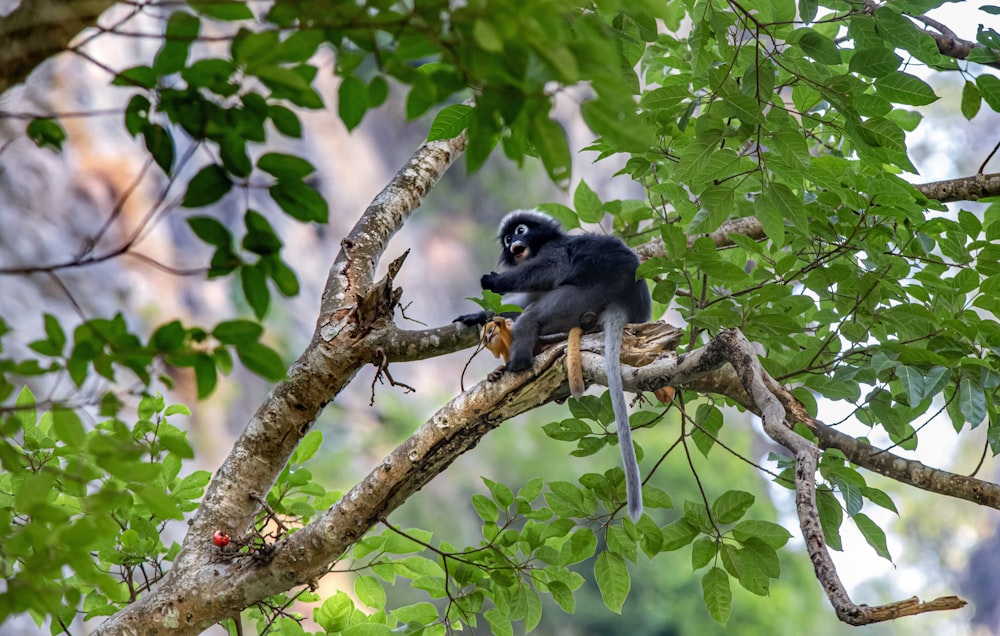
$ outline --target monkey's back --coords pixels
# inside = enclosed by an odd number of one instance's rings
[[[580,288],[581,292],[591,296],[599,305],[600,310],[615,305],[625,310],[628,322],[636,323],[649,321],[651,312],[651,298],[646,281],[635,279],[636,271],[640,263],[638,256],[618,237],[603,235],[585,234],[570,237],[567,246],[570,270],[564,283]]]

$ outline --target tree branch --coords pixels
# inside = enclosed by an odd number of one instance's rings
[[[168,630],[177,634],[194,634],[266,597],[307,581],[325,568],[338,553],[321,551],[325,559],[291,571],[249,558],[221,564],[210,537],[217,530],[241,537],[251,525],[258,506],[250,494],[268,492],[293,451],[323,409],[347,385],[361,367],[372,359],[372,351],[363,346],[368,335],[392,324],[392,313],[399,294],[392,287],[392,278],[403,260],[398,258],[385,278],[377,284],[371,283],[374,270],[388,240],[465,147],[465,135],[456,138],[424,144],[375,199],[342,244],[323,293],[322,308],[314,336],[298,360],[289,369],[287,379],[279,383],[264,400],[209,485],[204,498],[191,521],[180,552],[167,576],[145,596],[108,619],[97,631],[101,634],[127,634]],[[250,570],[257,573],[244,589],[234,583],[234,579]],[[279,557],[300,564],[301,546],[297,542],[291,557]],[[316,536],[316,529],[304,536]]]
[[[114,4],[116,0],[23,0],[13,12],[0,20],[0,42],[4,43],[0,48],[0,95],[15,84],[22,83],[36,67],[50,57],[65,50],[73,38],[84,29],[95,24],[102,13]]]
[[[988,48],[978,43],[960,39],[950,28],[935,20],[925,16],[911,16],[926,26],[934,29],[938,32],[924,31],[934,39],[940,54],[958,59],[966,59],[972,50]],[[979,63],[995,68],[1000,68],[1000,61],[992,61]]]
[[[936,200],[942,203],[960,201],[975,201],[982,198],[1000,195],[1000,173],[978,174],[971,176],[935,182],[914,186],[929,199]]]

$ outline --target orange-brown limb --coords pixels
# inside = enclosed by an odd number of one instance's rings
[[[575,399],[579,399],[583,395],[585,388],[582,365],[581,352],[581,345],[580,341],[583,331],[580,327],[573,327],[569,332],[566,353],[566,370],[569,388],[571,394]]]

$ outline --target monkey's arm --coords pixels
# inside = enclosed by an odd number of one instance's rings
[[[567,265],[564,258],[553,256],[544,258],[539,256],[502,273],[491,272],[481,277],[482,288],[501,294],[541,292],[553,290],[562,282],[567,272]]]

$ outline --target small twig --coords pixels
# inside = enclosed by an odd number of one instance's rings
[[[425,327],[429,326],[423,322],[410,317],[406,315],[405,310],[409,308],[412,304],[412,300],[404,305],[397,305],[401,316],[406,320],[420,325]]]
[[[285,535],[290,534],[289,530],[282,522],[278,516],[266,501],[266,499],[258,493],[252,491],[249,495],[250,499],[257,502],[267,513],[269,517]]]
[[[977,171],[976,175],[982,175],[988,162],[990,161],[1000,148],[1000,142],[998,142],[993,149],[982,163]]]
[[[375,401],[375,386],[376,382],[382,382],[383,375],[388,381],[390,386],[403,388],[405,393],[415,392],[414,388],[404,383],[395,381],[388,369],[389,362],[384,350],[378,347],[375,352],[378,357],[378,361],[374,363],[376,367],[376,373],[372,381],[371,390],[370,406],[373,406]]]

